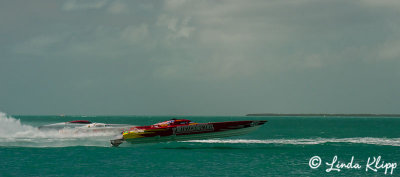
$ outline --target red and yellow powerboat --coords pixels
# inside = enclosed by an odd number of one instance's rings
[[[111,141],[112,146],[118,146],[125,141],[131,143],[152,143],[159,142],[176,141],[195,140],[217,138],[236,136],[246,134],[255,130],[268,121],[264,120],[258,120],[236,121],[221,122],[203,123],[195,123],[187,119],[173,119],[158,123],[148,126],[142,126],[132,127]]]

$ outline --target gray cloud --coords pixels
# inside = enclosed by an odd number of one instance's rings
[[[0,109],[11,114],[195,114],[241,115],[251,112],[303,112],[354,113],[358,112],[373,113],[398,113],[396,106],[400,97],[396,90],[400,89],[399,78],[400,54],[397,50],[400,46],[399,24],[398,20],[400,4],[396,1],[323,1],[310,0],[288,1],[189,1],[182,0],[162,1],[72,1],[38,1],[22,6],[20,1],[2,2],[0,8],[1,40],[0,79]]]
[[[98,9],[102,8],[107,4],[107,0],[84,0],[86,1],[80,0],[69,0],[65,2],[62,7],[62,10],[68,11],[81,10]]]

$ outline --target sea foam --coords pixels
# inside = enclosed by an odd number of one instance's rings
[[[56,130],[44,131],[39,130],[37,127],[22,124],[20,120],[7,115],[4,113],[0,112],[0,146],[10,146],[33,147],[55,147],[78,146],[110,146],[109,140],[115,135],[115,133],[107,132],[77,132],[72,130],[66,131],[60,131]]]
[[[351,138],[321,138],[299,139],[266,139],[262,140],[252,139],[224,139],[202,140],[197,140],[185,141],[185,142],[208,143],[212,143],[233,144],[280,144],[303,145],[310,145],[330,143],[349,143],[366,144],[379,145],[396,146],[400,146],[400,138],[384,138],[364,137],[355,137]]]

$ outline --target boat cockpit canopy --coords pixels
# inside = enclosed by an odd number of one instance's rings
[[[154,126],[158,126],[163,127],[173,125],[188,125],[192,122],[190,120],[186,119],[172,119],[170,120],[154,124]]]

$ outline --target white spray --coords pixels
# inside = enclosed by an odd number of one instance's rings
[[[11,146],[34,147],[54,147],[77,146],[110,146],[109,141],[115,134],[107,133],[109,132],[103,133],[82,132],[82,133],[71,131],[63,131],[61,134],[58,130],[48,131],[41,131],[36,127],[31,126],[22,124],[20,120],[6,115],[5,113],[0,112],[0,146]]]

